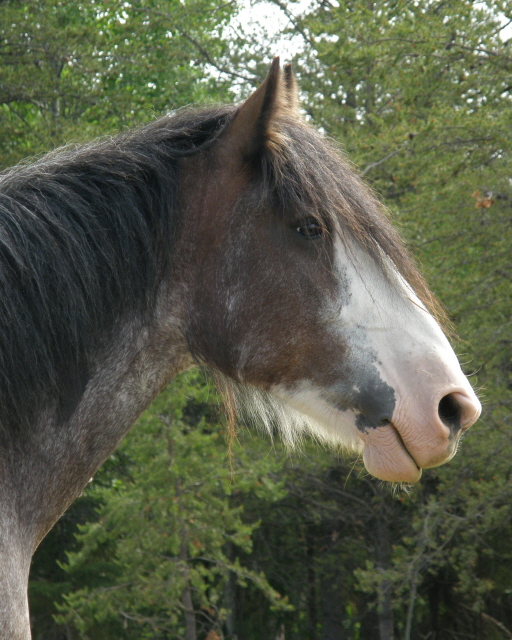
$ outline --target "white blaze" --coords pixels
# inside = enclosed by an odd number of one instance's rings
[[[309,417],[307,428],[320,439],[358,449],[364,448],[364,460],[369,471],[382,479],[408,482],[417,480],[421,474],[420,468],[439,465],[449,459],[455,451],[455,437],[450,438],[450,429],[441,420],[438,414],[439,400],[452,393],[463,408],[463,417],[468,426],[476,420],[480,412],[480,405],[444,333],[409,286],[385,257],[389,273],[384,274],[381,264],[374,260],[353,241],[342,242],[340,238],[336,244],[336,266],[340,287],[340,300],[326,310],[325,327],[333,336],[333,360],[337,357],[335,346],[343,342],[349,346],[348,361],[343,364],[353,373],[349,391],[346,380],[340,387],[340,402],[336,401],[336,388],[322,389],[306,379],[294,388],[277,387],[272,391],[296,410]],[[358,408],[347,406],[346,395],[363,393],[369,381],[376,387],[376,402],[381,394],[384,404],[390,405],[394,391],[394,406],[391,415],[382,414],[392,423],[369,426]]]

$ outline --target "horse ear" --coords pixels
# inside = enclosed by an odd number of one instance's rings
[[[237,153],[247,159],[253,157],[263,148],[274,147],[279,147],[282,136],[275,125],[277,117],[286,113],[290,113],[290,83],[294,81],[290,69],[285,68],[285,78],[280,67],[279,57],[275,57],[266,78],[256,91],[239,107],[230,126],[224,135],[223,146],[228,149],[230,154]]]
[[[291,63],[284,66],[284,82],[286,90],[287,96],[287,105],[292,114],[296,116],[300,113],[299,108],[299,97],[297,84],[293,72]]]

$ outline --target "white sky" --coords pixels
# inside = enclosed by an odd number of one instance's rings
[[[248,0],[245,7],[240,13],[236,22],[240,24],[246,29],[265,38],[274,36],[290,25],[290,21],[282,11],[274,5],[264,2],[259,2],[255,4]],[[280,56],[283,63],[290,59],[297,52],[300,47],[303,39],[299,36],[292,37],[288,36],[278,40],[276,45],[272,45],[272,51],[269,51],[269,61],[275,56]],[[312,0],[299,0],[299,2],[290,3],[287,8],[294,15],[299,15],[307,10],[308,7],[312,4]]]

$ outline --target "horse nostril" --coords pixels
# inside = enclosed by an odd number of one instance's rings
[[[452,432],[458,432],[462,425],[461,419],[462,415],[462,407],[456,399],[453,394],[448,394],[440,400],[438,408],[438,413],[441,420]]]

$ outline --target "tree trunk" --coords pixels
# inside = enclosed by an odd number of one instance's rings
[[[182,593],[182,603],[184,608],[185,622],[185,633],[184,640],[197,640],[196,618],[195,614],[189,577],[190,571],[188,563],[188,532],[184,520],[180,518],[180,545],[179,558],[180,568],[184,581],[184,587]],[[175,482],[175,494],[178,499],[178,506],[180,514],[182,510],[181,501],[181,484],[178,477]],[[169,448],[169,454],[172,459],[172,448]]]
[[[436,579],[429,590],[429,603],[432,639],[433,640],[438,640],[440,628],[439,622],[440,584]]]
[[[338,547],[336,543],[339,534],[336,527],[325,527],[324,540],[328,540],[328,548],[322,563],[322,576],[320,580],[320,611],[322,626],[322,633],[319,640],[344,640],[345,630],[343,626],[344,615],[343,596],[343,579]]]
[[[191,591],[188,579],[182,594],[182,602],[184,607],[186,628],[185,635],[185,640],[197,640],[196,620]]]
[[[316,591],[316,574],[314,565],[315,561],[314,545],[315,541],[313,536],[309,531],[306,535],[307,555],[307,601],[309,617],[309,629],[308,640],[316,640],[317,636],[317,614]]]
[[[236,577],[233,571],[228,571],[226,585],[224,588],[224,603],[227,611],[226,618],[226,633],[229,640],[236,640]],[[234,557],[233,546],[230,541],[226,545],[226,555],[232,563]]]
[[[390,569],[391,562],[391,552],[389,522],[385,507],[389,496],[381,494],[377,513],[376,532],[376,542],[377,572],[384,572]],[[392,587],[389,580],[384,580],[379,583],[378,596],[379,638],[379,640],[394,640],[394,617],[392,605]]]
[[[343,624],[344,618],[343,594],[341,584],[341,573],[339,570],[339,559],[337,563],[334,554],[330,557],[332,564],[330,567],[325,564],[321,581],[321,619],[322,625],[321,640],[344,640],[344,628]]]

